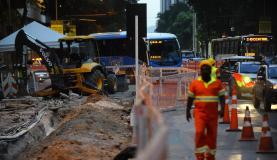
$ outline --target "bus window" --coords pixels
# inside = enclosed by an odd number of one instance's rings
[[[153,39],[149,40],[149,50],[148,52],[150,60],[150,65],[157,66],[155,65],[164,66],[172,66],[180,64],[181,60],[180,52],[179,50],[179,46],[176,40],[175,39],[159,40],[158,40]]]

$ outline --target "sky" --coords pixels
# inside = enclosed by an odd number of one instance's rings
[[[139,0],[138,3],[146,3],[147,5],[147,27],[148,31],[153,31],[155,28],[157,19],[157,15],[160,11],[160,0]]]

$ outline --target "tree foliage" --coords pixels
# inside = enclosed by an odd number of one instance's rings
[[[192,48],[192,14],[191,10],[187,4],[183,3],[178,3],[172,6],[171,6],[169,10],[168,10],[163,13],[159,13],[158,15],[158,19],[156,31],[159,32],[167,32],[175,34],[177,36],[181,46],[184,49]]]
[[[202,40],[209,40],[213,38],[220,37],[223,35],[239,35],[244,34],[257,33],[258,27],[258,22],[259,18],[269,16],[270,6],[266,6],[266,2],[265,4],[264,1],[252,0],[203,0],[205,1],[199,0],[188,0],[190,5],[192,6],[197,14],[198,25],[199,35]],[[230,31],[232,27],[235,31]]]

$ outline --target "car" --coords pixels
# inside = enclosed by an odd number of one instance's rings
[[[182,60],[183,62],[194,61],[199,61],[205,59],[199,56],[201,54],[197,53],[193,52],[195,51],[188,50],[185,50],[181,51],[182,56]]]
[[[182,60],[185,61],[186,61],[197,56],[195,54],[194,51],[186,50],[182,50],[181,52],[182,56]]]
[[[229,57],[225,57],[218,60],[217,58],[217,61],[222,61],[222,65],[219,67],[220,77],[221,81],[224,82],[230,82],[232,77],[232,73],[237,72],[236,69],[236,64],[237,62],[241,62],[254,61],[255,59],[254,57],[244,56],[231,56]]]
[[[261,103],[262,102],[263,102],[265,111],[271,111],[271,105],[273,104],[277,104],[277,65],[275,64],[271,65],[262,65],[259,70],[256,80],[256,82],[253,88],[253,104],[255,108],[259,108]]]
[[[243,93],[248,93],[252,94],[253,88],[258,71],[261,65],[261,62],[255,61],[250,61],[246,62],[237,62],[235,65],[235,69],[236,73],[234,73],[232,77],[232,81],[231,86],[236,87],[237,91],[237,94],[238,98],[241,98]]]
[[[265,59],[266,63],[271,64],[277,64],[277,56],[273,57],[266,57]]]
[[[42,82],[50,78],[49,75],[50,74],[46,71],[41,70],[43,71],[36,70],[38,71],[35,71],[33,72],[35,80],[38,82]]]

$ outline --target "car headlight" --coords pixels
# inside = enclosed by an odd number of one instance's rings
[[[277,89],[277,84],[275,84],[274,86],[273,84],[273,89]]]

